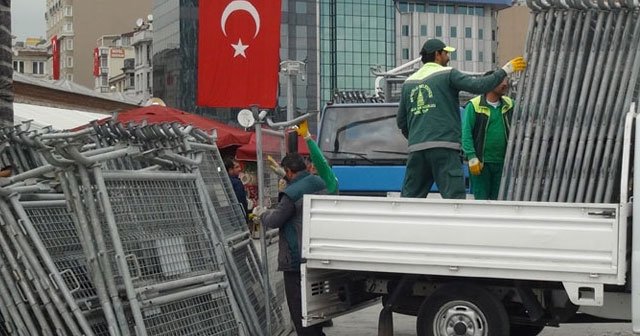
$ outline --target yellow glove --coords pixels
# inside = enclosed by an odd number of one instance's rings
[[[309,121],[305,120],[298,125],[297,126],[296,131],[299,136],[306,139],[306,138],[310,137],[310,134],[308,128],[308,122]]]
[[[515,72],[519,72],[525,70],[527,66],[527,64],[524,58],[522,57],[516,57],[503,66],[502,69],[509,75]]]
[[[281,178],[285,176],[286,174],[285,170],[269,155],[268,154],[267,159],[269,168]]]
[[[470,160],[469,161],[468,166],[469,164],[469,170],[471,174],[476,176],[480,174],[483,168],[483,163],[478,160],[480,159],[474,158]]]

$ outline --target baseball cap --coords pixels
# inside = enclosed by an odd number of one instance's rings
[[[424,44],[421,50],[421,53],[429,54],[440,50],[444,50],[448,52],[454,52],[456,49],[452,47],[446,45],[445,43],[438,39],[428,39]]]

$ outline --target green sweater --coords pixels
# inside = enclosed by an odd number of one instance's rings
[[[418,151],[433,148],[443,148],[460,149],[461,137],[461,122],[459,106],[459,91],[465,91],[478,94],[483,94],[495,88],[506,76],[506,72],[502,69],[495,71],[492,75],[482,76],[468,75],[450,67],[444,67],[436,63],[426,63],[415,73],[406,80],[402,88],[402,93],[397,118],[397,125],[408,140],[410,152]]]

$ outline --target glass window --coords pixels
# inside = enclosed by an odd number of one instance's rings
[[[416,3],[415,6],[415,11],[418,12],[425,12],[426,8],[425,4],[423,3]]]
[[[495,41],[496,39],[496,34],[495,30],[492,30],[492,41]]]
[[[460,6],[456,6],[456,14],[460,14],[465,15],[467,14],[467,6],[466,6],[458,5]]]
[[[479,51],[478,54],[478,61],[480,62],[484,62],[484,55],[482,51]]]
[[[68,37],[66,38],[65,39],[65,46],[66,50],[73,50],[74,48],[74,40]]]
[[[409,49],[407,48],[403,48],[402,51],[402,57],[404,60],[408,60],[409,58]]]
[[[496,55],[494,51],[492,54],[492,63],[494,63],[495,65],[496,61]]]
[[[407,25],[403,25],[402,28],[402,36],[409,36],[409,26]]]
[[[68,56],[67,58],[66,65],[68,68],[72,68],[73,66],[73,58],[72,56]]]
[[[475,15],[480,16],[484,16],[484,7],[475,7]]]
[[[306,14],[307,12],[307,3],[302,1],[297,1],[295,5],[295,9],[296,13],[302,14]]]
[[[404,2],[400,2],[398,6],[398,10],[402,13],[405,13],[409,11],[408,8],[408,3]]]
[[[426,36],[427,34],[427,26],[425,25],[421,25],[420,30],[420,35],[422,36]]]
[[[450,58],[452,61],[456,61],[457,59],[457,51],[453,51],[455,52],[450,53]]]
[[[73,15],[72,6],[68,5],[64,7],[64,15],[67,16],[71,16]]]
[[[457,36],[457,27],[453,26],[451,27],[450,28],[450,37],[452,38],[456,38]]]
[[[428,5],[427,12],[432,13],[438,13],[438,5],[433,4],[429,4],[431,5]]]
[[[483,35],[483,30],[481,27],[478,31],[478,39],[482,40],[484,38]]]
[[[472,31],[471,27],[465,27],[465,38],[472,38]]]
[[[407,141],[398,130],[396,123],[397,106],[369,106],[361,107],[355,104],[350,106],[342,106],[338,105],[330,106],[324,111],[322,132],[319,136],[318,144],[330,160],[366,161],[370,163],[373,159],[377,163],[401,160],[406,159]],[[362,153],[357,156],[352,153]],[[367,78],[367,84],[371,79]]]
[[[67,80],[69,81],[73,81],[73,74],[67,74],[66,77]]]
[[[470,50],[465,50],[465,61],[471,61],[472,59],[472,51]]]
[[[441,37],[442,35],[442,27],[440,26],[436,26],[436,34],[435,32],[436,37]]]
[[[454,14],[455,12],[455,6],[453,5],[445,5],[445,13],[448,14]]]

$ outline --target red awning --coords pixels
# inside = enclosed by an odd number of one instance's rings
[[[176,109],[168,107],[156,105],[152,105],[146,107],[138,108],[119,113],[116,120],[123,123],[134,122],[138,123],[146,120],[147,123],[151,124],[167,122],[179,122],[186,125],[192,125],[208,132],[214,129],[217,131],[217,144],[218,148],[223,148],[235,145],[241,145],[248,144],[252,138],[252,133],[239,128],[235,127],[194,114],[189,113]]]
[[[279,156],[281,152],[281,145],[283,138],[264,132],[262,134],[262,149],[265,156],[270,154]],[[256,144],[255,133],[253,131],[250,142],[238,148],[236,152],[236,159],[243,161],[256,161]],[[309,155],[308,148],[304,139],[300,137],[297,137],[298,141],[298,152],[302,155]],[[285,146],[285,153],[287,148]]]

